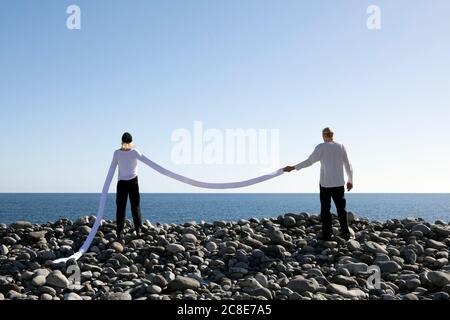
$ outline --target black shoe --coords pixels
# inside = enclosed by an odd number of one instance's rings
[[[345,234],[341,234],[341,237],[345,240],[347,241],[351,239],[351,235],[350,233],[346,234],[348,233],[343,233]]]
[[[141,232],[137,233],[136,232],[136,237],[134,238],[139,239],[143,239],[144,234]]]

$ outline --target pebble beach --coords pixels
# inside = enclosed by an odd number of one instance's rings
[[[54,264],[52,260],[69,256],[78,250],[91,230],[96,217],[86,216],[73,221],[64,218],[52,223],[38,224],[21,221],[8,225],[0,223],[0,300],[28,299],[33,300],[340,300],[450,300],[450,267],[449,262],[450,226],[448,222],[439,220],[431,223],[421,219],[394,219],[381,222],[358,217],[349,212],[349,223],[354,237],[347,241],[340,237],[338,219],[333,215],[334,235],[331,241],[322,241],[320,216],[303,212],[286,214],[278,217],[242,219],[238,221],[191,222],[180,224],[162,224],[145,221],[141,237],[134,234],[130,221],[126,222],[125,235],[117,240],[115,221],[104,220],[89,250],[76,262],[72,260],[66,263]],[[380,269],[380,282],[375,288],[368,279],[374,274],[368,270],[372,265]]]

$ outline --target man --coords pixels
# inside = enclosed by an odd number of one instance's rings
[[[140,202],[140,196],[138,178],[138,164],[137,160],[141,160],[143,155],[139,150],[134,147],[133,139],[130,133],[126,132],[122,136],[122,147],[114,151],[113,156],[108,175],[112,177],[117,166],[119,167],[117,187],[116,200],[117,239],[120,239],[124,228],[127,200],[130,199],[131,210],[133,218],[134,226],[137,236],[141,236],[140,232],[142,225]]]
[[[284,169],[285,172],[289,172],[295,169],[298,170],[308,167],[318,161],[321,163],[320,180],[320,191],[321,213],[323,241],[327,241],[331,240],[332,232],[332,225],[330,209],[331,207],[331,199],[333,199],[337,210],[339,222],[341,227],[341,236],[346,240],[350,239],[350,233],[347,222],[346,201],[344,195],[345,189],[344,187],[345,183],[343,169],[344,167],[348,177],[347,186],[349,192],[353,187],[353,172],[352,167],[349,161],[345,147],[341,144],[333,141],[334,134],[332,130],[327,127],[322,132],[324,143],[317,145],[315,149],[308,159],[294,166],[286,166]]]

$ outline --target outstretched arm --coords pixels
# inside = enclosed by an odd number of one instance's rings
[[[285,172],[289,172],[295,169],[296,170],[300,170],[300,169],[308,167],[312,165],[316,162],[320,160],[320,151],[319,146],[316,146],[316,147],[310,156],[304,161],[294,166],[288,166],[283,169]]]

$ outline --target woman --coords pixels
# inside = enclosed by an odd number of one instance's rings
[[[134,146],[131,134],[126,131],[122,136],[122,145],[121,149],[115,150],[113,157],[113,165],[118,165],[119,169],[118,178],[116,198],[116,203],[117,209],[116,213],[117,233],[117,237],[120,238],[124,227],[127,199],[129,196],[135,231],[138,236],[142,225],[140,206],[140,197],[137,172],[137,161],[142,155]]]

